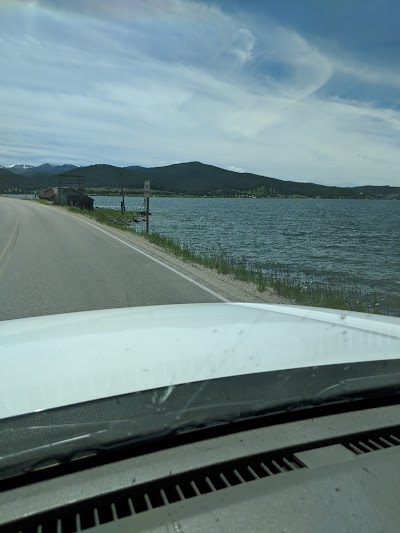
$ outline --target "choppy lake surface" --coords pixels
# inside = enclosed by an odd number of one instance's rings
[[[379,200],[358,201],[354,200],[264,199],[163,198],[150,198],[150,229],[164,235],[173,237],[197,250],[207,253],[212,249],[221,249],[237,259],[244,257],[249,261],[267,269],[274,265],[288,267],[291,271],[302,274],[318,271],[324,275],[338,275],[363,288],[384,294],[387,306],[400,307],[400,202]],[[120,197],[95,196],[95,206],[119,206]],[[133,210],[142,208],[143,198],[127,197],[126,209]],[[136,229],[143,228],[138,223]]]

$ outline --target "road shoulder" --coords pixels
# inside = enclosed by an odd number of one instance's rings
[[[231,275],[227,274],[221,274],[213,270],[197,264],[184,261],[167,252],[166,250],[148,241],[140,235],[132,231],[125,231],[102,224],[87,216],[74,213],[66,212],[63,208],[54,206],[46,206],[47,208],[59,210],[65,215],[77,218],[122,241],[130,245],[135,247],[140,251],[148,255],[172,269],[176,270],[193,281],[208,288],[213,292],[221,296],[226,300],[239,302],[282,304],[292,303],[290,301],[279,296],[271,289],[267,288],[264,292],[260,292],[254,283],[250,283],[237,280]]]

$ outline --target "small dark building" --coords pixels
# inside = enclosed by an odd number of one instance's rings
[[[38,195],[39,199],[42,199],[55,202],[54,201],[55,188],[49,188],[44,191],[43,191]]]
[[[84,194],[82,190],[79,190],[72,187],[53,187],[46,190],[39,194],[39,198],[54,202],[57,205],[67,205],[72,206],[79,207],[83,209],[93,210],[94,199]]]

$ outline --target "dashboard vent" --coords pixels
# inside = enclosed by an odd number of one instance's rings
[[[174,503],[256,480],[306,467],[291,454],[279,455],[264,454],[196,470],[168,478],[126,489],[108,495],[77,503],[10,524],[0,531],[18,533],[73,533],[131,516]]]
[[[206,467],[146,483],[101,496],[79,502],[11,523],[5,526],[0,526],[1,532],[8,533],[74,533],[149,511],[181,501],[254,481],[308,467],[295,456],[300,452],[339,443],[356,454],[360,455],[389,448],[400,446],[400,427],[372,432],[366,432],[295,447],[277,452],[269,452]]]
[[[344,446],[356,454],[359,455],[393,447],[400,446],[400,432],[388,431],[390,432],[371,434],[365,435],[360,438],[352,438],[343,443]]]

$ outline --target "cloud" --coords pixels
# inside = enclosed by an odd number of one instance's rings
[[[63,162],[158,165],[176,161],[198,160],[239,171],[245,168],[258,174],[326,183],[346,184],[377,183],[398,184],[400,117],[398,109],[376,105],[372,100],[344,99],[335,88],[335,80],[369,87],[379,76],[384,87],[397,85],[397,75],[383,69],[379,74],[365,65],[331,55],[311,45],[304,36],[270,21],[260,27],[257,21],[228,14],[215,6],[180,0],[134,1],[116,0],[112,5],[104,0],[60,2],[44,0],[29,3],[18,0],[0,14],[1,47],[0,66],[3,77],[0,93],[1,132],[0,137],[0,163],[49,160]],[[240,166],[229,166],[232,161],[240,162]]]
[[[252,57],[252,52],[254,47],[255,41],[253,34],[249,30],[245,28],[240,28],[233,37],[233,41],[231,49],[231,53],[239,59],[242,64],[251,61]]]

